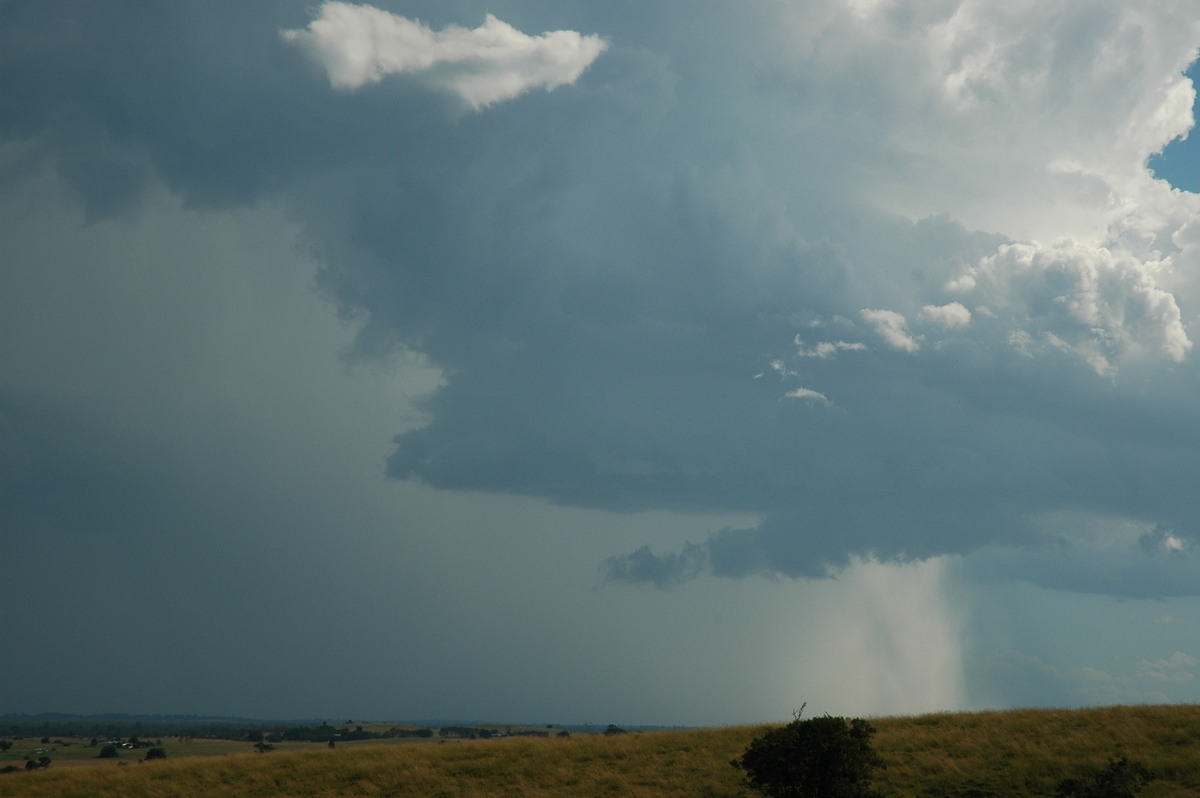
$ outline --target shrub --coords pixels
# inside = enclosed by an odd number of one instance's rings
[[[797,719],[752,741],[740,759],[731,764],[745,770],[750,788],[773,798],[872,798],[875,794],[868,789],[873,772],[886,765],[869,745],[875,729],[863,719],[847,719],[827,716],[806,720]]]
[[[148,760],[166,758],[167,755],[165,750],[159,747],[155,747],[148,750],[145,755],[145,759]]]
[[[1141,764],[1136,762],[1131,763],[1124,756],[1118,760],[1110,760],[1105,768],[1086,777],[1066,779],[1059,783],[1056,794],[1060,798],[1132,798],[1156,777]]]
[[[97,756],[99,758],[116,758],[120,755],[117,747],[114,743],[110,743],[103,746]]]

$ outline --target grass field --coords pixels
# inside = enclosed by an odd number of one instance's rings
[[[577,734],[568,739],[509,738],[496,740],[410,743],[380,742],[339,745],[336,749],[303,742],[265,754],[221,752],[222,741],[163,742],[169,758],[122,767],[113,764],[67,767],[58,756],[48,770],[0,775],[0,796],[55,796],[157,798],[184,796],[382,796],[464,798],[483,796],[627,796],[631,798],[747,796],[739,772],[729,764],[766,725],[606,736]],[[872,719],[877,730],[875,748],[889,765],[874,782],[882,796],[941,796],[948,798],[1051,796],[1058,781],[1104,765],[1109,757],[1125,755],[1146,765],[1159,776],[1142,794],[1145,798],[1200,795],[1200,706],[1163,706],[946,714]],[[249,744],[224,742],[246,752]],[[142,752],[122,752],[128,762]]]

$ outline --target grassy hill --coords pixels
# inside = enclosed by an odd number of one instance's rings
[[[188,796],[398,796],[460,798],[483,796],[628,796],[632,798],[747,796],[739,772],[729,764],[766,725],[712,729],[651,732],[614,736],[576,734],[568,739],[515,738],[418,744],[371,744],[199,757],[178,757],[167,742],[168,759],[120,766],[107,762],[85,767],[55,767],[42,771],[0,774],[0,796],[67,796],[149,798]],[[943,796],[947,798],[1051,796],[1059,780],[1105,764],[1109,757],[1124,755],[1149,767],[1159,777],[1141,794],[1146,798],[1200,795],[1200,706],[1164,706],[942,714],[872,719],[877,731],[875,747],[889,766],[874,783],[883,796]]]

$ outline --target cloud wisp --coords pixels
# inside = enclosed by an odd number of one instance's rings
[[[551,31],[534,36],[527,35],[489,13],[478,28],[466,28],[454,24],[436,32],[420,22],[373,7],[329,0],[320,6],[319,15],[303,29],[283,30],[283,39],[305,49],[323,66],[334,89],[355,90],[391,75],[412,75],[428,84],[455,93],[477,110],[517,97],[537,87],[548,91],[574,83],[608,45],[600,37],[567,30]]]

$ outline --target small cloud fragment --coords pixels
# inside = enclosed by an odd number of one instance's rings
[[[822,404],[826,406],[831,406],[830,402],[824,394],[808,388],[801,387],[790,391],[785,394],[786,398],[805,400],[813,403]]]
[[[1138,541],[1142,551],[1148,554],[1164,553],[1177,557],[1186,555],[1187,545],[1184,540],[1169,529],[1160,526],[1141,536]]]
[[[629,554],[610,557],[601,566],[604,583],[649,584],[660,589],[665,589],[695,578],[708,570],[708,556],[704,548],[696,544],[688,543],[680,551],[661,555],[655,555],[648,546],[644,546]]]
[[[863,309],[860,314],[890,346],[898,350],[908,352],[916,352],[920,347],[918,340],[908,333],[907,321],[903,315],[894,311],[883,309]]]
[[[968,326],[971,320],[971,312],[959,302],[952,302],[941,306],[927,305],[922,308],[919,317],[923,320],[929,321],[946,329],[962,328]]]
[[[801,357],[814,358],[824,360],[833,359],[839,352],[850,351],[863,351],[867,348],[864,344],[857,342],[836,341],[832,342],[820,342],[809,346],[797,335],[794,341],[797,348],[797,355]]]

